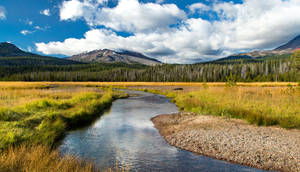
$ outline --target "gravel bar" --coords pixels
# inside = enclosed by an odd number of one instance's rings
[[[157,116],[151,119],[160,133],[168,143],[176,147],[192,152],[222,160],[267,170],[290,171],[300,172],[300,130],[295,129],[289,130],[277,127],[261,127],[249,124],[243,120],[231,119],[220,117],[199,115],[188,113],[179,113],[177,114],[165,114]]]

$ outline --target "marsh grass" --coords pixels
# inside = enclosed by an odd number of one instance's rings
[[[178,107],[185,111],[195,112],[196,113],[206,115],[214,115],[235,118],[244,119],[252,124],[269,126],[272,125],[278,125],[284,128],[295,128],[300,129],[300,97],[299,92],[295,87],[291,86],[289,87],[268,88],[254,87],[237,87],[213,88],[203,89],[196,92],[191,92],[183,94],[178,94],[174,99]]]
[[[112,86],[127,88],[131,86],[151,86],[151,85],[168,87],[169,86],[192,86],[198,89],[198,91],[171,91],[147,89],[144,88],[140,91],[146,91],[158,94],[162,94],[173,99],[177,106],[183,110],[208,115],[217,115],[221,116],[245,119],[251,123],[259,125],[279,125],[285,128],[300,128],[300,98],[299,94],[300,90],[296,83],[238,83],[234,86],[230,87],[225,87],[226,83],[128,83],[124,82],[114,83],[92,83],[74,83],[70,82],[66,83],[54,83],[0,82],[0,171],[35,171],[97,171],[90,162],[80,160],[73,156],[68,156],[60,157],[57,151],[53,146],[59,139],[63,137],[66,131],[90,122],[101,114],[106,107],[109,107],[113,99],[127,97],[125,93],[116,91],[112,91]],[[107,171],[123,171],[125,170],[116,168],[118,170],[104,170]]]
[[[30,146],[20,145],[22,146],[10,147],[0,154],[0,172],[14,172],[18,171],[23,172],[46,172],[50,171],[65,172],[88,172],[97,171],[93,164],[87,161],[81,160],[73,156],[66,156],[60,157],[60,156],[57,150],[51,150],[50,147],[39,145],[34,145]]]
[[[89,123],[96,118],[101,115],[104,110],[109,107],[114,99],[127,97],[126,93],[118,91],[113,91],[111,87],[98,88],[98,86],[83,85],[83,83],[75,84],[25,83],[18,82],[14,83],[0,83],[0,171],[10,172],[11,171],[33,172],[48,171],[59,171],[63,172],[68,171],[81,171],[85,172],[94,171],[100,171],[94,167],[93,164],[87,161],[83,161],[73,156],[66,156],[60,157],[58,152],[55,147],[59,140],[65,135],[66,131],[77,128]],[[110,170],[113,171],[120,171],[118,170]]]
[[[132,88],[135,90],[150,92],[151,93],[164,95],[168,97],[183,111],[193,112],[197,114],[206,115],[212,115],[233,118],[243,119],[252,124],[268,126],[277,125],[283,128],[288,128],[286,129],[295,128],[300,129],[300,92],[299,85],[287,83],[285,86],[276,86],[268,87],[261,85],[253,86],[249,87],[233,85],[220,87],[210,86],[206,84],[200,87],[195,87],[190,92],[185,86],[183,91],[174,91],[166,87],[160,87],[160,89],[138,88]]]
[[[25,85],[23,89],[18,85],[19,89],[0,89],[0,151],[7,148],[12,145],[27,144],[40,144],[52,146],[61,138],[62,138],[67,130],[77,128],[90,122],[99,116],[105,109],[111,105],[113,99],[118,98],[127,97],[125,93],[114,91],[110,88],[101,89],[93,87],[89,88],[84,87],[70,88],[68,87],[48,89],[33,88]]]

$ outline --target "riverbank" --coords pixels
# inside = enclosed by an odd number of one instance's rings
[[[169,114],[157,116],[151,119],[160,133],[166,140],[170,144],[179,148],[207,156],[222,160],[224,160],[267,170],[290,171],[300,171],[300,149],[299,145],[300,141],[300,131],[296,129],[288,130],[277,127],[259,127],[254,125],[250,125],[246,122],[242,120],[211,116],[202,116],[190,113],[180,113],[178,114]]]
[[[111,106],[113,100],[128,97],[126,93],[114,90],[112,88],[71,85],[36,83],[37,84],[16,83],[8,86],[5,84],[0,83],[0,171],[45,171],[45,169],[53,171],[96,171],[92,162],[85,161],[73,156],[66,156],[60,157],[56,147],[60,140],[65,136],[68,131],[87,125],[103,114],[104,111]]]

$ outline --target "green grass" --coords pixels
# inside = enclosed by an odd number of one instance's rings
[[[9,106],[0,107],[0,150],[3,150],[12,145],[27,144],[40,144],[52,146],[56,143],[58,139],[62,138],[67,130],[73,129],[89,123],[100,115],[101,115],[104,110],[109,107],[114,99],[119,98],[126,97],[126,94],[118,92],[114,92],[110,89],[98,92],[83,92],[75,93],[69,98],[62,99],[56,97],[52,98],[50,95],[46,98],[30,101],[21,105],[9,107]]]
[[[299,87],[290,86],[284,87],[276,87],[272,88],[268,87],[248,87],[228,86],[226,87],[200,87],[198,91],[182,91],[184,92],[167,91],[163,89],[159,90],[147,89],[136,89],[138,90],[164,95],[172,99],[173,102],[183,111],[191,112],[202,115],[210,115],[242,119],[247,121],[252,124],[268,126],[277,125],[283,128],[291,129],[293,128],[300,129],[300,91]]]
[[[284,128],[295,128],[300,129],[300,97],[296,90],[288,90],[291,88],[286,88],[286,90],[267,89],[261,90],[249,90],[245,88],[231,87],[233,88],[217,89],[209,89],[177,95],[174,100],[179,108],[185,111],[194,112],[200,114],[221,116],[233,118],[244,119],[252,124],[269,126],[274,125],[278,125]]]

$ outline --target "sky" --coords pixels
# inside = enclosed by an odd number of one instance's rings
[[[166,63],[192,63],[217,59],[233,54],[257,50],[268,50],[283,44],[300,34],[300,0],[0,0],[0,42],[11,42],[24,50],[45,55],[60,57],[65,57],[97,49],[127,50],[139,52]]]

